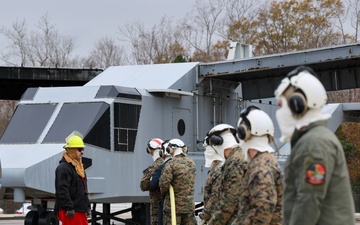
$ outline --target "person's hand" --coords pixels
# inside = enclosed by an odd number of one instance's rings
[[[67,216],[71,218],[74,218],[74,214],[75,214],[74,210],[67,210],[66,213]]]
[[[91,215],[91,209],[89,208],[87,212],[87,216],[90,217]]]

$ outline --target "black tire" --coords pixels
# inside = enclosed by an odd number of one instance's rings
[[[38,225],[59,225],[59,222],[56,215],[55,216],[54,212],[50,211],[44,211],[40,216],[38,221]]]
[[[29,211],[26,215],[25,217],[24,224],[25,225],[38,225],[39,216],[38,211]]]

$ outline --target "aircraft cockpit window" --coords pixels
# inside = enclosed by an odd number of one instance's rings
[[[55,109],[57,104],[22,104],[18,105],[8,126],[0,141],[0,143],[12,144],[17,143],[36,143],[49,120]]]
[[[136,105],[120,103],[114,103],[114,136],[115,134],[114,143],[114,150],[117,151],[133,152],[134,150],[137,132],[140,114],[141,109],[141,105]]]
[[[78,131],[84,135],[84,140],[85,144],[91,144],[103,148],[110,150],[110,107],[107,103],[101,102],[87,102],[83,103],[67,103],[63,105],[57,117],[51,127],[43,142],[44,143],[63,143],[68,134],[75,130]]]

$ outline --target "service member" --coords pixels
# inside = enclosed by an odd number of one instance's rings
[[[204,188],[204,206],[200,217],[205,223],[208,222],[211,216],[216,210],[217,205],[219,201],[219,197],[221,184],[221,168],[225,160],[219,155],[217,153],[214,148],[207,144],[208,142],[208,136],[206,136],[203,143],[203,146],[205,150],[204,154],[205,156],[205,167],[210,169],[207,176]]]
[[[241,112],[237,127],[237,134],[240,140],[241,147],[244,152],[248,165],[242,184],[243,188],[241,195],[239,207],[238,218],[234,224],[243,225],[250,225],[254,224],[261,225],[282,225],[282,213],[283,179],[283,172],[274,155],[274,150],[270,145],[274,140],[274,126],[272,120],[266,113],[255,106],[249,106]]]
[[[154,162],[146,169],[143,172],[143,176],[140,183],[140,187],[142,191],[149,191],[150,199],[150,209],[151,225],[158,225],[158,212],[160,204],[161,198],[160,190],[159,188],[155,189],[151,189],[150,186],[150,181],[152,176],[155,172],[156,168],[162,164],[163,163],[163,159],[160,155],[161,148],[162,146],[163,140],[162,140],[158,138],[154,138],[150,140],[149,139],[146,150],[148,154],[152,156]]]
[[[166,150],[167,146],[168,146],[169,140],[165,140],[162,144],[162,148],[160,151],[160,157],[162,157],[164,161],[161,165],[157,167],[154,173],[151,178],[150,183],[150,190],[160,190],[159,183],[162,171],[165,165],[172,157]],[[158,212],[158,223],[159,225],[163,225],[163,210],[164,202],[166,195],[161,195],[161,200]]]
[[[330,115],[321,114],[321,110],[327,102],[327,94],[325,88],[317,78],[315,73],[310,67],[300,66],[291,71],[281,82],[275,92],[275,96],[279,104],[279,108],[276,112],[276,116],[282,135],[281,139],[283,142],[290,141],[291,145],[291,153],[285,165],[285,186],[283,198],[284,220],[284,225],[330,225],[355,224],[354,211],[354,204],[349,177],[347,166],[342,146],[337,138],[332,131],[327,128],[326,123]]]
[[[220,196],[219,195],[220,200],[216,208],[216,211],[212,214],[208,224],[215,225],[219,225],[230,224],[235,221],[238,211],[240,194],[242,190],[242,180],[246,170],[247,164],[243,153],[240,148],[236,134],[236,130],[231,125],[225,124],[219,124],[212,128],[208,133],[208,144],[221,156],[224,161],[224,165],[222,167],[221,183]]]
[[[172,155],[172,160],[168,161],[163,168],[159,183],[161,193],[166,195],[164,202],[164,212],[163,219],[164,225],[172,225],[170,196],[169,192],[170,184],[173,187],[175,196],[176,222],[177,225],[196,225],[194,196],[194,189],[196,170],[195,162],[187,156],[187,147],[181,139],[171,139],[168,144],[166,151]]]

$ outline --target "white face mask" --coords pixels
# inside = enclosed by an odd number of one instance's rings
[[[248,150],[251,148],[252,149],[254,149],[260,152],[267,152],[271,153],[275,152],[273,148],[269,145],[268,138],[266,135],[264,136],[253,136],[247,141],[246,142],[242,141],[241,140],[240,145],[244,153],[245,157],[245,158],[247,161],[251,161],[251,159],[248,154]]]
[[[154,161],[161,156],[159,154],[160,150],[158,148],[156,151],[155,149],[152,155],[153,161]]]
[[[236,140],[233,134],[229,132],[225,133],[222,133],[220,136],[222,137],[223,141],[222,145],[214,145],[212,146],[218,154],[222,157],[223,161],[225,161],[225,155],[224,153],[225,149],[231,148],[235,148],[235,147],[239,146],[239,145]]]
[[[280,137],[280,141],[284,143],[290,141],[291,138],[294,132],[298,120],[294,118],[290,109],[288,106],[286,98],[284,96],[280,96],[280,101],[282,101],[282,107],[279,108],[276,112],[276,117],[282,136]]]
[[[173,157],[174,156],[176,156],[181,154],[186,155],[183,151],[183,149],[181,148],[176,148],[174,151]]]
[[[205,166],[206,168],[210,168],[211,165],[213,161],[217,160],[222,161],[223,161],[223,159],[220,155],[219,156],[216,152],[211,146],[206,146],[205,149],[206,149],[204,153],[205,157]]]

